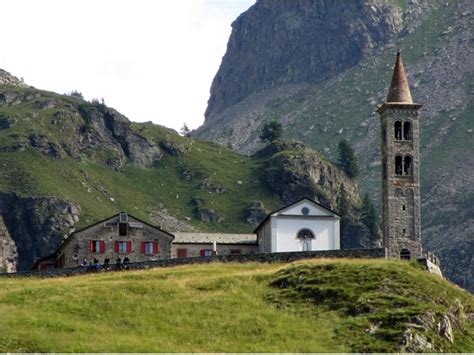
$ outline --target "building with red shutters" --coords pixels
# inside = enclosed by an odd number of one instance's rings
[[[126,256],[132,262],[166,259],[171,258],[171,246],[174,236],[158,227],[153,226],[141,220],[126,213],[120,213],[71,234],[57,250],[51,255],[40,259],[35,262],[33,269],[42,270],[52,268],[68,268],[81,266],[85,259],[87,263],[96,259],[102,265],[107,257],[113,266],[119,257],[122,261]]]

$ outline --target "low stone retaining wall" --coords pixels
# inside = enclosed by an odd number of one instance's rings
[[[318,258],[385,258],[385,248],[375,248],[373,249],[358,249],[298,252],[269,253],[236,255],[221,255],[206,257],[199,257],[161,260],[131,263],[127,266],[127,270],[134,270],[147,269],[161,267],[170,267],[182,265],[201,264],[216,262],[238,262],[242,263],[249,262],[269,263],[290,262],[303,259]],[[0,276],[7,277],[28,277],[32,276],[43,277],[57,277],[70,276],[95,272],[83,267],[54,269],[38,271],[21,271],[13,273],[2,273]],[[115,271],[115,265],[111,264],[110,269],[106,270],[100,270],[99,272]]]

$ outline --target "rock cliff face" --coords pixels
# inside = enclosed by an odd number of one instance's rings
[[[15,194],[0,194],[0,221],[4,221],[3,228],[0,223],[0,237],[3,230],[5,239],[9,245],[10,253],[6,260],[10,269],[30,269],[36,258],[46,256],[52,253],[70,233],[74,231],[74,226],[79,219],[80,211],[80,207],[72,203],[55,198],[43,198],[21,197]],[[9,240],[5,238],[9,236]]]
[[[212,83],[211,94],[206,112],[206,125],[215,120],[215,115],[230,106],[239,102],[252,93],[284,84],[322,81],[357,64],[368,51],[378,44],[383,42],[402,28],[402,19],[397,9],[380,0],[365,0],[343,1],[325,0],[317,1],[295,0],[260,0],[232,24],[232,32],[223,61]]]
[[[12,272],[16,271],[17,264],[18,254],[15,242],[11,237],[7,228],[3,220],[3,218],[0,213],[0,272]]]

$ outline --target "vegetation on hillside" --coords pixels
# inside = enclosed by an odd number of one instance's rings
[[[413,318],[431,312],[436,319],[446,314],[460,322],[453,324],[454,340],[452,344],[431,329],[416,329],[435,345],[434,351],[468,351],[473,349],[474,330],[472,319],[474,304],[472,295],[408,263],[360,260],[315,260],[286,264],[222,264],[194,265],[144,271],[115,272],[54,279],[22,278],[0,279],[0,352],[300,352],[397,351],[405,329]],[[464,308],[455,316],[452,312],[461,304]]]

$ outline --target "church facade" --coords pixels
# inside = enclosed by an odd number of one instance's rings
[[[333,250],[340,249],[340,215],[335,212],[308,198],[304,198],[269,214],[261,224],[253,231],[257,234],[258,244],[258,251],[262,253],[328,250]]]

